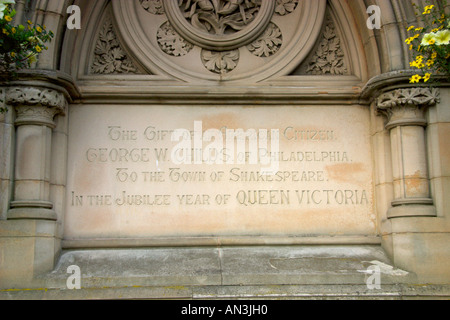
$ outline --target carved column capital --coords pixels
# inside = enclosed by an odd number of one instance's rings
[[[434,88],[415,87],[417,88],[406,88],[389,91],[381,95],[376,101],[377,111],[381,114],[387,117],[388,121],[386,128],[391,129],[397,126],[407,126],[411,125],[418,126],[426,126],[427,122],[425,118],[424,112],[427,107],[434,105],[439,102],[439,90]]]
[[[55,125],[53,120],[56,115],[61,114],[65,115],[67,110],[67,102],[63,93],[53,89],[29,86],[11,87],[6,89],[5,100],[5,104],[15,107],[17,115],[15,124],[18,126],[26,124],[43,125],[54,129]]]

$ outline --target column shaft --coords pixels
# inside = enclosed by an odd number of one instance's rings
[[[8,213],[8,219],[33,219],[56,220],[56,213],[52,210],[53,206],[50,200],[50,179],[51,157],[52,130],[55,126],[53,121],[55,116],[64,112],[66,104],[64,96],[55,90],[30,87],[17,87],[8,89],[6,97],[8,104],[15,107],[16,115],[16,156],[15,175],[14,198],[10,206],[11,208]]]
[[[436,212],[430,192],[425,137],[425,129],[427,122],[424,115],[426,107],[436,103],[438,96],[438,92],[427,88],[412,88],[408,89],[400,89],[383,94],[377,101],[378,111],[386,116],[388,120],[386,129],[390,131],[394,196],[392,207],[388,212],[388,218],[410,216],[435,216]]]

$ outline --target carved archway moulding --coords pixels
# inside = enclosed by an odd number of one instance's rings
[[[326,0],[309,1],[297,0],[280,2],[271,0],[261,0],[237,1],[178,1],[142,0],[138,1],[118,0],[112,2],[115,19],[123,40],[142,66],[155,74],[166,74],[177,79],[188,82],[205,81],[246,81],[257,82],[268,79],[289,69],[293,70],[307,57],[319,37],[326,10]]]

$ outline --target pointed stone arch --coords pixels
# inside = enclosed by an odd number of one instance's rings
[[[147,47],[142,45],[143,35],[138,35],[139,39],[133,40],[130,36],[130,30],[126,25],[135,9],[124,10],[122,1],[113,2],[106,0],[96,1],[92,3],[78,0],[73,3],[81,6],[83,14],[81,31],[61,32],[56,35],[61,43],[60,64],[60,69],[77,77],[88,74],[89,62],[95,41],[106,13],[111,10],[109,14],[113,22],[115,31],[121,46],[138,66],[140,73],[148,75],[161,75],[156,80],[167,79],[176,79],[189,82],[197,80],[204,81],[204,76],[197,77],[196,75],[182,78],[177,72],[166,72],[176,67],[171,61],[163,68],[165,56],[157,57],[160,53],[157,47],[154,52],[149,52]],[[328,0],[326,6],[327,14],[334,26],[340,41],[340,46],[345,54],[345,58],[348,69],[345,75],[354,75],[363,84],[386,69],[387,61],[393,60],[385,44],[390,41],[383,31],[369,30],[366,25],[368,17],[367,8],[363,1],[354,1],[351,5],[345,1],[333,0]],[[312,58],[323,33],[323,23],[325,16],[325,9],[319,9],[324,11],[322,19],[314,22],[315,35],[304,44],[302,54],[292,54],[286,57],[291,63],[284,67],[280,64],[260,70],[257,77],[246,74],[237,77],[229,76],[222,76],[221,80],[229,81],[246,79],[250,76],[255,82],[276,80],[291,75],[302,75],[305,63],[308,56]],[[384,5],[390,12],[394,10],[390,3]],[[149,55],[154,62],[145,62]],[[137,25],[134,21],[133,28]],[[155,17],[160,19],[161,15]],[[295,51],[293,47],[291,51]]]
[[[143,74],[147,73],[135,60],[132,56],[132,52],[124,45],[120,35],[117,31],[116,23],[111,6],[111,1],[106,0],[102,0],[91,3],[82,2],[78,5],[82,6],[83,18],[81,30],[66,33],[64,40],[64,44],[61,64],[65,71],[72,74],[75,78],[80,79],[94,75],[101,76],[121,76]]]

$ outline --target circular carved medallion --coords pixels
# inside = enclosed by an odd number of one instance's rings
[[[243,81],[258,82],[288,74],[297,68],[315,46],[322,28],[328,0],[150,0],[116,0],[111,2],[116,22],[124,43],[142,67],[155,75],[163,75],[171,78],[193,83],[208,81]]]
[[[275,9],[276,2],[272,0],[169,0],[163,2],[167,17],[171,24],[180,35],[189,42],[208,50],[223,51],[236,49],[252,42],[258,38],[266,29],[270,22]]]

